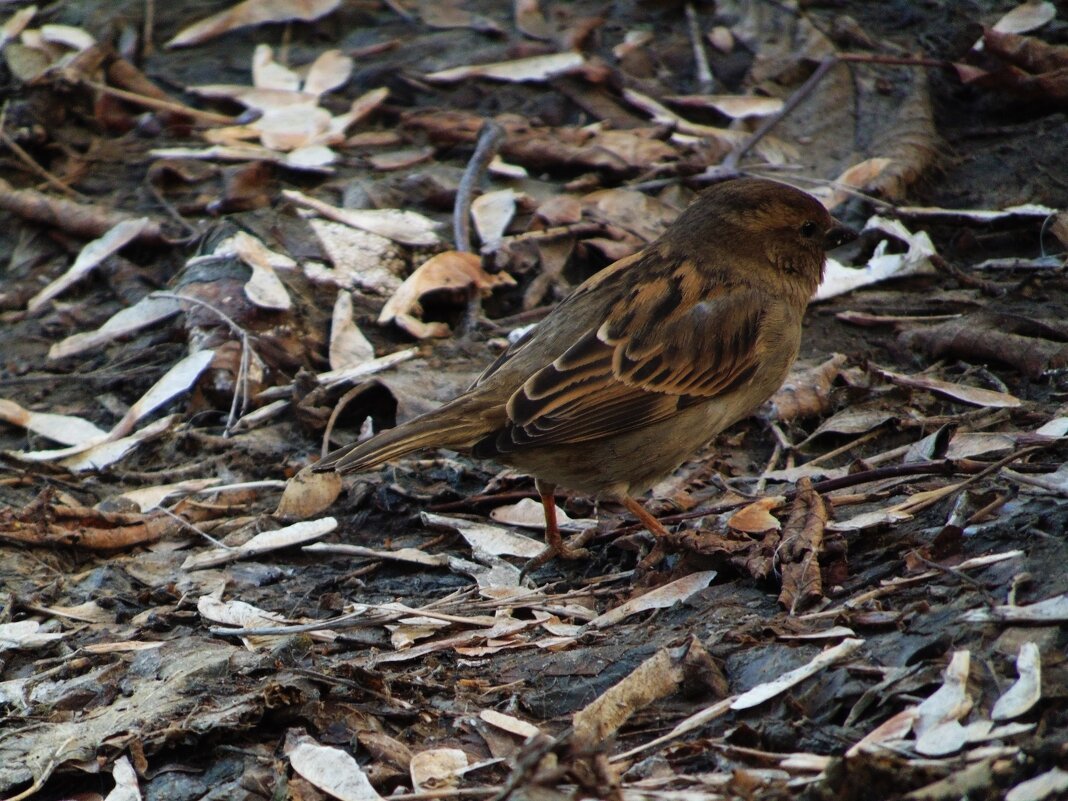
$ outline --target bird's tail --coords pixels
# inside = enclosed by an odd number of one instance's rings
[[[423,448],[438,447],[453,449],[465,449],[486,433],[486,422],[476,410],[472,409],[470,414],[458,414],[452,408],[458,405],[454,402],[413,419],[399,426],[384,431],[367,440],[345,446],[330,453],[313,467],[315,472],[334,470],[340,473],[349,473],[365,470]]]

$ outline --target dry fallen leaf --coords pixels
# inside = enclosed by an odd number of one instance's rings
[[[507,273],[488,274],[481,268],[481,258],[477,254],[455,251],[446,251],[431,258],[412,273],[382,308],[378,320],[380,326],[395,323],[416,338],[443,337],[451,334],[448,324],[437,322],[424,323],[421,319],[423,298],[430,293],[446,291],[464,294],[475,291],[487,297],[495,287],[515,285],[515,280]]]
[[[166,43],[165,47],[171,48],[195,45],[242,27],[295,20],[310,21],[317,19],[335,10],[340,4],[340,0],[245,0],[228,9],[201,20],[183,29]]]
[[[578,69],[585,64],[585,59],[580,53],[569,51],[560,53],[534,56],[508,61],[456,67],[424,75],[427,80],[434,82],[450,83],[479,77],[511,82],[531,82],[544,81]]]

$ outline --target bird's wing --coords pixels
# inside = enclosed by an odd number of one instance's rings
[[[475,446],[476,455],[495,455],[523,448],[586,441],[641,428],[669,417],[679,410],[727,392],[744,384],[754,375],[766,350],[763,310],[767,300],[745,284],[728,284],[682,264],[656,275],[645,274],[617,299],[598,327],[587,330],[552,363],[537,370],[510,398],[507,405],[508,420],[504,427]]]

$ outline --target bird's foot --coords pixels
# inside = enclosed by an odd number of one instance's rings
[[[596,533],[596,527],[591,527],[574,536],[568,543],[561,538],[550,538],[546,548],[539,554],[528,561],[523,567],[520,574],[521,579],[531,572],[542,566],[557,557],[567,560],[574,560],[587,558],[592,555],[588,548],[583,547]]]

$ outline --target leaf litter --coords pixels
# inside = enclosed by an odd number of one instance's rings
[[[979,17],[949,21],[922,9],[904,26],[866,7],[787,9],[752,3],[627,8],[616,21],[592,4],[376,3],[242,2],[198,20],[178,3],[115,29],[71,5],[5,14],[0,46],[14,85],[0,140],[12,168],[0,184],[5,270],[0,276],[0,403],[2,583],[0,789],[7,797],[101,792],[80,770],[111,772],[108,798],[158,797],[170,776],[201,773],[226,797],[384,798],[404,793],[709,798],[810,788],[834,797],[1052,797],[1063,790],[1063,586],[1065,345],[1063,276],[1034,264],[1063,265],[1066,175],[1046,127],[1066,97],[1055,5],[981,6]],[[309,472],[316,454],[450,398],[583,277],[653,241],[705,184],[734,169],[801,183],[865,235],[833,258],[807,321],[803,358],[774,401],[660,486],[654,507],[673,531],[662,572],[637,577],[633,560],[649,545],[617,507],[561,495],[558,516],[591,556],[522,571],[542,550],[538,504],[529,479],[448,453],[425,453],[347,480]],[[443,233],[448,217],[474,221],[479,251]],[[502,131],[497,155],[470,157],[489,117]],[[159,87],[189,87],[187,102]]]

